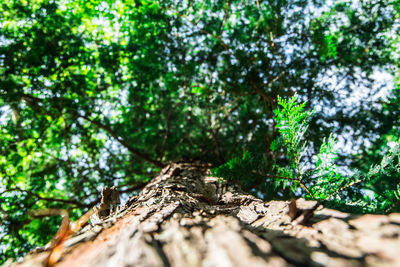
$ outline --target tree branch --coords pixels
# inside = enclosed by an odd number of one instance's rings
[[[166,133],[163,140],[160,151],[161,151],[160,154],[159,159],[161,162],[164,156],[166,146],[168,139],[170,135],[170,120],[172,115],[175,110],[181,103],[182,102],[178,102],[169,110],[166,119]]]
[[[79,207],[86,207],[90,206],[90,204],[86,204],[81,202],[77,200],[71,199],[62,199],[58,198],[42,197],[40,195],[33,193],[30,191],[22,189],[18,187],[14,187],[0,192],[0,195],[3,195],[5,193],[15,191],[27,193],[30,196],[32,196],[40,200],[46,201],[49,202],[58,202],[66,204],[73,204]]]
[[[165,166],[163,163],[157,160],[151,158],[149,155],[142,152],[135,148],[130,145],[113,131],[108,125],[105,125],[98,121],[91,119],[85,115],[78,115],[78,117],[82,118],[87,121],[88,121],[93,124],[104,130],[108,133],[117,141],[131,152],[139,157],[140,157],[146,161],[151,163],[161,168]]]
[[[114,132],[110,127],[88,117],[89,116],[77,114],[77,116],[86,120],[104,130],[108,133],[116,140],[122,145],[128,149],[129,151],[147,161],[161,168],[165,166],[162,162],[153,159],[148,155],[131,146],[125,141],[120,137],[114,133]],[[37,98],[37,97],[27,94],[23,94],[21,98],[29,104],[30,105],[34,105],[36,108],[38,102],[42,102],[42,99]]]
[[[305,189],[308,194],[314,199],[316,199],[315,198],[307,186],[298,178],[294,178],[282,176],[268,175],[257,173],[259,172],[252,171],[253,174],[259,175],[263,177],[277,179],[289,180],[298,182],[303,189]]]
[[[253,174],[261,176],[266,178],[281,179],[285,180],[298,181],[298,179],[297,178],[293,178],[284,176],[270,175],[262,174],[255,171],[252,171]]]
[[[146,183],[148,182],[146,182],[137,181],[132,183],[131,182],[132,186],[127,188],[123,190],[118,190],[119,193],[127,193],[141,189],[148,184]],[[123,186],[130,185],[128,184],[124,184]]]
[[[203,33],[207,35],[209,35],[218,41],[228,53],[232,55],[233,54],[228,45],[223,41],[221,37],[214,34],[202,28],[200,28],[198,27],[196,22],[189,20],[185,14],[182,14],[177,10],[171,7],[169,8],[176,12],[179,18],[183,18]]]
[[[211,120],[211,116],[208,110],[207,119],[208,123],[210,127],[209,127],[208,131],[209,131],[214,142],[216,150],[218,157],[221,162],[224,162],[224,160],[220,147],[218,139],[215,132],[214,133],[213,126]]]

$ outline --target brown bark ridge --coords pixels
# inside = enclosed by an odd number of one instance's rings
[[[288,215],[289,201],[275,201],[265,202],[240,190],[237,186],[228,184],[210,176],[209,167],[203,164],[185,163],[172,163],[164,168],[142,191],[139,195],[132,198],[116,213],[100,225],[86,227],[66,242],[63,256],[55,266],[225,266],[381,266],[400,266],[400,214],[380,215],[354,215],[320,207],[310,219],[307,226],[292,223]],[[13,265],[20,266],[41,266],[48,251],[29,255],[21,262]],[[296,206],[303,210],[312,207],[316,203],[299,199]]]

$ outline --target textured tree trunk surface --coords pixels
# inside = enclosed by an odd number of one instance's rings
[[[217,178],[211,177],[207,166],[199,164],[173,163],[165,168],[142,190],[141,194],[130,199],[118,214],[112,216],[100,225],[88,226],[65,243],[65,248],[62,258],[55,266],[225,266],[400,266],[400,214],[380,215],[354,215],[324,208],[318,209],[305,225],[292,223],[288,215],[288,201],[277,201],[265,202],[241,191],[237,186],[219,182]],[[17,266],[40,266],[48,252],[43,252],[29,255]],[[304,209],[312,207],[315,203],[299,199],[297,203],[298,207]]]

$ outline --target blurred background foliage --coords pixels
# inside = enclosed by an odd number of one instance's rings
[[[379,162],[392,143],[398,141],[400,128],[400,43],[399,34],[400,0],[361,0],[357,1],[287,0],[160,1],[140,0],[7,0],[0,5],[0,262],[10,257],[19,257],[34,246],[46,244],[56,231],[60,218],[32,219],[27,214],[27,210],[47,208],[66,208],[74,219],[96,204],[102,187],[114,185],[129,196],[136,193],[163,165],[176,160],[200,160],[210,162],[217,166],[248,152],[264,159],[263,171],[273,173],[273,163],[290,164],[281,150],[271,150],[271,143],[279,134],[273,116],[278,94],[284,99],[296,93],[300,102],[307,101],[307,108],[315,110],[306,135],[311,152],[304,155],[305,161],[314,164],[324,137],[333,134],[342,148],[338,154],[338,171],[351,174],[353,167],[366,172],[371,164]],[[260,177],[250,183],[248,190],[266,199],[289,197],[291,192],[266,189]]]

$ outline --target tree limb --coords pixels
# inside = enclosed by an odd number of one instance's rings
[[[148,183],[146,182],[137,181],[132,183],[131,182],[132,186],[122,190],[118,190],[119,193],[127,193],[141,189]],[[128,185],[130,184],[124,184],[124,186]]]
[[[88,116],[84,115],[78,115],[78,117],[82,118],[87,121],[95,125],[104,130],[108,133],[117,141],[131,152],[136,155],[148,162],[149,162],[161,168],[165,166],[163,163],[157,160],[151,158],[149,155],[142,152],[135,148],[130,145],[113,131],[108,125],[105,125],[100,122],[96,120],[90,119]]]
[[[7,192],[10,192],[15,191],[27,193],[30,196],[32,196],[40,200],[41,200],[49,202],[58,202],[66,204],[73,204],[79,207],[86,207],[90,206],[90,204],[86,204],[80,201],[73,199],[65,199],[46,197],[42,197],[39,195],[27,190],[19,188],[20,187],[14,187],[0,192],[0,195],[2,195]]]

